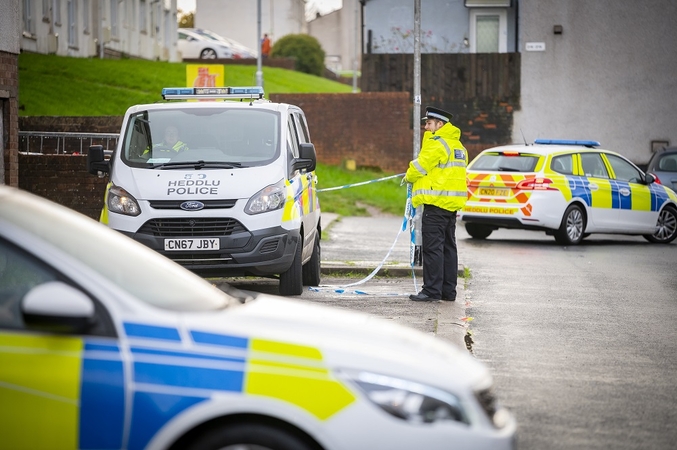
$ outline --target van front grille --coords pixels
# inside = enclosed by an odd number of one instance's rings
[[[214,237],[221,236],[228,236],[237,232],[247,231],[245,227],[238,221],[232,218],[156,218],[148,221],[139,229],[139,233],[151,235],[158,237],[178,237],[193,236],[197,237],[208,236]]]

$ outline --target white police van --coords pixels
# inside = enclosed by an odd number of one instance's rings
[[[317,286],[320,282],[320,243],[321,229],[319,201],[316,195],[316,155],[303,111],[297,106],[266,101],[262,87],[226,87],[222,88],[164,88],[161,94],[165,100],[182,100],[132,106],[125,114],[117,147],[108,161],[101,146],[90,146],[87,164],[91,174],[110,174],[100,221],[155,250],[194,272],[204,276],[252,276],[279,277],[281,295],[301,295],[304,285]]]

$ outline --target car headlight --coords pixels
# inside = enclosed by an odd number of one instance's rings
[[[261,190],[249,199],[244,209],[245,213],[252,215],[263,213],[279,209],[285,205],[286,199],[286,187],[283,180],[273,185],[268,186]]]
[[[469,420],[459,399],[455,395],[437,388],[419,383],[389,376],[366,372],[340,372],[360,388],[369,400],[386,412],[397,418],[414,423],[431,423],[439,421],[449,420],[469,424]]]
[[[110,212],[112,212],[132,216],[137,216],[142,212],[136,199],[123,188],[114,185],[108,190],[107,205]]]

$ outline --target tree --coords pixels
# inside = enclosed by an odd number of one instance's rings
[[[322,76],[324,71],[324,63],[325,53],[317,39],[309,35],[303,34],[291,34],[282,37],[274,43],[271,52],[271,57],[287,57],[296,59],[296,70],[302,72],[318,76]]]
[[[179,28],[193,28],[194,26],[194,14],[193,12],[185,13],[181,10],[179,8],[178,13],[178,22]]]

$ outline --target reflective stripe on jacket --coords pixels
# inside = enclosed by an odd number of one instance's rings
[[[413,183],[412,196],[412,206],[417,207],[423,204],[428,204],[452,211],[457,211],[463,208],[467,199],[466,168],[468,161],[467,151],[460,142],[460,129],[448,122],[433,134],[426,131],[421,150],[417,158],[411,162],[405,176],[406,181]]]

